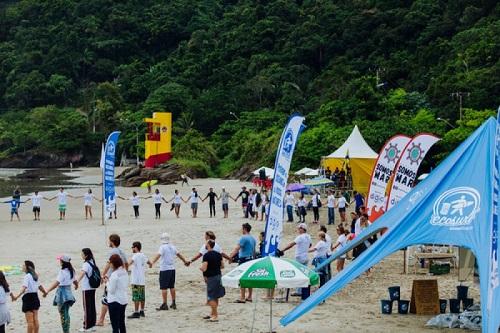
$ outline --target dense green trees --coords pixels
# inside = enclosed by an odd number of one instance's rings
[[[78,150],[96,158],[100,148],[93,148],[110,131],[117,128],[123,131],[120,149],[135,156],[135,128],[143,129],[140,120],[155,111],[170,110],[174,117],[175,153],[180,160],[201,163],[208,172],[224,175],[236,169],[272,162],[281,128],[290,114],[296,111],[306,115],[307,128],[299,142],[293,167],[312,166],[342,143],[354,123],[358,125],[371,146],[377,150],[387,138],[397,132],[413,134],[419,131],[433,132],[444,137],[438,153],[440,159],[463,139],[465,135],[499,104],[500,4],[492,0],[431,1],[427,0],[403,1],[381,0],[344,1],[318,0],[240,0],[164,1],[56,0],[48,2],[30,0],[0,1],[0,126],[3,130],[0,139],[1,156],[33,149],[70,152]],[[458,103],[449,94],[460,91],[468,93],[463,105],[469,109],[459,122]],[[64,131],[65,122],[73,127],[69,134]],[[437,118],[445,119],[458,129],[453,129]],[[41,113],[46,120],[32,124]],[[196,146],[207,145],[206,155]]]

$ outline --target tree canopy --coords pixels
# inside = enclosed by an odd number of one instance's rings
[[[142,129],[141,119],[156,111],[171,111],[174,119],[174,155],[185,161],[195,161],[214,174],[225,175],[244,166],[256,166],[273,160],[281,129],[290,113],[298,112],[305,115],[307,128],[299,141],[293,167],[316,166],[321,158],[338,147],[356,123],[372,148],[378,150],[386,139],[396,133],[414,134],[420,131],[432,132],[444,138],[438,155],[443,157],[498,107],[500,92],[500,3],[492,0],[423,0],[405,1],[383,0],[336,1],[326,0],[240,0],[162,1],[58,0],[46,1],[24,0],[0,0],[0,129],[0,157],[24,151],[80,152],[97,159],[101,142],[111,130],[120,129],[124,132],[119,148],[132,156],[136,152],[134,125]],[[464,115],[460,121],[459,101],[451,95],[458,92],[463,94]],[[191,142],[207,148],[189,147]]]

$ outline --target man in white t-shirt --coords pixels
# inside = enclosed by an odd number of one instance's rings
[[[141,317],[145,317],[144,309],[145,303],[145,275],[146,265],[151,265],[151,263],[146,256],[146,255],[141,252],[142,247],[141,243],[137,241],[132,244],[133,255],[128,263],[131,270],[130,282],[132,291],[132,300],[134,303],[134,313],[126,318],[132,319],[136,319]]]
[[[33,192],[35,193],[27,200],[32,202],[32,206],[34,215],[34,221],[40,221],[41,199],[45,199],[47,200],[48,199],[40,195],[38,191]]]
[[[170,243],[170,237],[168,233],[163,233],[161,236],[161,240],[162,244],[159,249],[157,254],[151,262],[150,267],[151,267],[160,259],[160,270],[159,283],[163,301],[160,307],[156,309],[157,311],[168,310],[167,297],[168,290],[170,290],[172,301],[170,308],[176,310],[175,279],[175,258],[176,256],[183,261],[186,266],[190,263],[179,253],[174,245]]]
[[[328,225],[333,225],[335,221],[335,210],[334,212],[335,204],[335,198],[334,193],[332,190],[328,190],[327,202],[328,216]]]
[[[212,240],[216,243],[215,244],[212,250],[221,254],[224,259],[230,260],[229,256],[228,256],[224,253],[223,252],[219,244],[215,242],[216,236],[214,232],[209,230],[205,232],[205,242],[201,247],[198,253],[190,260],[189,260],[187,265],[185,266],[188,266],[200,258],[204,256],[203,255],[207,253],[208,251],[206,247],[206,242],[208,242],[208,240]]]
[[[60,215],[59,220],[65,220],[65,216],[67,205],[67,197],[73,198],[75,197],[71,195],[66,192],[63,187],[61,187],[59,193],[58,191],[57,195],[50,199],[48,200],[50,201],[54,200],[56,197],[58,200],[58,208]]]
[[[311,245],[311,238],[307,231],[307,225],[304,223],[300,223],[297,228],[298,235],[293,241],[279,252],[283,253],[295,246],[296,246],[295,256],[295,260],[304,265],[308,265],[308,251]],[[299,292],[301,288],[300,287],[296,293],[291,296],[301,296]]]
[[[341,192],[337,192],[337,201],[336,206],[338,207],[339,215],[340,213],[341,222],[344,223],[346,222],[346,208],[348,205],[347,201],[344,196],[339,193]]]
[[[288,216],[287,222],[293,222],[293,209],[295,205],[295,198],[291,193],[290,191],[286,191],[285,199],[285,203],[287,212],[287,218]]]

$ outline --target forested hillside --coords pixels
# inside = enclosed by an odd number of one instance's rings
[[[161,0],[50,0],[0,1],[0,157],[8,157],[20,152],[72,154],[82,154],[88,162],[99,156],[100,143],[109,131],[120,128],[124,133],[119,145],[130,157],[135,155],[135,124],[155,111],[172,111],[174,119],[174,153],[177,161],[216,175],[224,175],[243,167],[253,167],[273,160],[281,127],[292,112],[305,114],[307,127],[298,144],[293,167],[316,166],[320,157],[334,150],[357,124],[370,145],[377,150],[390,135],[399,132],[410,134],[425,130],[443,136],[436,159],[444,156],[495,110],[500,102],[500,4],[493,0],[345,0],[252,0]],[[464,116],[460,121],[458,98],[452,93],[463,93]]]

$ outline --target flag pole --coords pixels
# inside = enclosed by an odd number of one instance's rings
[[[104,226],[105,224],[105,220],[104,216],[105,210],[104,211],[105,197],[104,188],[105,184],[104,179],[104,170],[105,172],[104,165],[105,161],[104,160],[104,144],[102,144],[100,167],[101,169],[101,179],[102,183],[101,190],[101,199],[102,197],[101,204],[101,225]]]

